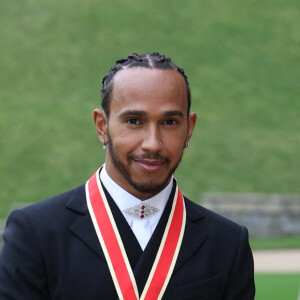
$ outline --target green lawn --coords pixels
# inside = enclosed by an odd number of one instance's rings
[[[92,120],[92,110],[100,104],[100,80],[115,60],[132,52],[159,51],[165,53],[186,70],[190,80],[193,101],[192,109],[198,113],[198,121],[195,133],[176,176],[184,193],[198,203],[202,192],[300,193],[300,138],[299,63],[300,53],[299,14],[300,2],[295,0],[205,1],[155,0],[109,1],[90,0],[82,1],[50,1],[24,0],[24,1],[0,1],[0,35],[1,39],[0,74],[0,126],[1,130],[0,149],[0,216],[5,218],[13,202],[30,203],[64,191],[84,182],[104,160],[104,153],[97,139]]]
[[[292,237],[271,238],[263,238],[265,239],[260,238],[256,238],[250,239],[250,244],[252,249],[256,250],[261,249],[281,249],[286,248],[284,249],[293,248],[300,248],[300,236],[294,236]]]
[[[300,19],[299,14],[300,2],[295,0],[250,0],[246,1],[234,0],[186,1],[174,0],[110,1],[92,0],[80,1],[76,0],[52,1],[23,0],[23,1],[0,1],[0,36],[1,40],[0,73],[0,218],[6,217],[14,202],[31,203],[74,187],[84,182],[104,162],[104,153],[97,139],[92,119],[92,110],[100,105],[100,84],[103,76],[116,59],[132,52],[160,51],[173,58],[176,63],[185,68],[192,88],[192,109],[199,114],[196,130],[176,176],[184,193],[197,203],[204,192],[300,193],[300,117],[300,67]],[[300,283],[300,275],[256,274],[257,300],[296,300]],[[300,246],[299,238],[276,240],[251,240],[253,249]]]
[[[297,300],[300,292],[300,274],[255,274],[256,288],[256,295],[255,300]]]

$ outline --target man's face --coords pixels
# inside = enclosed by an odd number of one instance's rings
[[[147,199],[162,190],[167,184],[181,159],[185,143],[189,141],[197,117],[193,113],[187,116],[187,98],[186,85],[183,78],[177,71],[140,68],[133,68],[120,71],[115,75],[111,97],[109,121],[103,113],[95,109],[95,118],[98,134],[104,135],[108,142],[108,147],[106,155],[106,168],[108,173],[113,180],[130,193],[141,199]],[[97,122],[97,115],[100,120],[105,119],[105,123]]]

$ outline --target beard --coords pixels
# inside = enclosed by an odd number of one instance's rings
[[[107,129],[108,143],[108,150],[113,163],[118,170],[128,183],[137,191],[141,193],[150,194],[154,195],[158,193],[168,184],[171,177],[177,168],[182,159],[184,146],[182,150],[180,157],[176,163],[174,167],[172,167],[165,178],[163,178],[161,182],[154,182],[151,178],[146,181],[138,182],[133,179],[129,170],[129,168],[133,161],[137,159],[155,159],[163,161],[167,168],[169,167],[171,162],[169,157],[160,155],[159,153],[153,153],[147,152],[142,155],[128,155],[127,160],[128,166],[126,166],[122,163],[120,159],[114,150],[113,142],[111,138],[108,130]]]

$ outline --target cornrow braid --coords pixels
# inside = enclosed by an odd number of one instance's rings
[[[185,81],[187,90],[188,108],[187,113],[188,115],[190,111],[191,101],[191,95],[190,88],[187,77],[184,72],[184,70],[172,62],[170,58],[164,55],[157,52],[147,53],[140,54],[134,53],[130,54],[127,58],[122,58],[117,60],[115,65],[111,67],[107,75],[105,75],[102,81],[101,95],[102,103],[102,107],[106,115],[109,119],[110,111],[110,102],[111,94],[113,87],[113,79],[115,75],[118,71],[130,68],[144,68],[153,69],[168,70],[172,69],[177,71],[181,74]]]

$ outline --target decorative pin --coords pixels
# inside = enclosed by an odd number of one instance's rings
[[[159,211],[160,210],[156,208],[147,204],[143,204],[143,203],[130,208],[129,208],[123,211],[124,212],[137,218],[138,218],[142,219],[147,218],[153,215]]]

